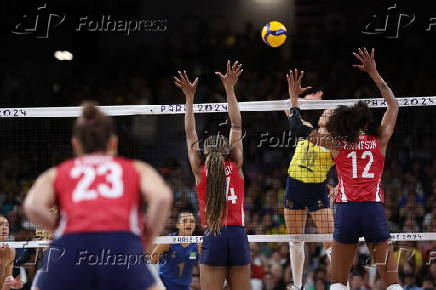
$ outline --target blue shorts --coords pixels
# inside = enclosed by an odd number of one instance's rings
[[[335,241],[348,244],[357,244],[360,237],[364,237],[365,241],[373,243],[382,242],[388,240],[390,236],[386,219],[383,204],[376,202],[345,202],[336,204],[335,228],[333,237]]]
[[[191,290],[191,287],[189,286],[182,286],[174,284],[168,281],[164,281],[163,277],[162,276],[160,277],[163,284],[166,289],[167,290]]]
[[[330,206],[327,187],[325,183],[305,183],[290,177],[288,177],[286,183],[286,190],[284,202],[284,208],[289,209],[299,210],[308,208],[309,212],[313,212],[325,208],[329,208]]]
[[[148,268],[148,260],[139,237],[129,232],[118,232],[67,234],[53,241],[50,246],[44,253],[42,268],[38,271],[37,280],[34,284],[39,290],[110,290],[143,290],[155,285],[155,280]]]
[[[200,255],[200,264],[203,264],[211,266],[242,266],[250,264],[250,251],[248,239],[244,227],[228,225],[223,227],[219,235],[209,234],[205,233],[202,244],[202,249]]]

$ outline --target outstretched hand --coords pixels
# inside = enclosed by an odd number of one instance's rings
[[[228,60],[227,63],[227,68],[226,73],[224,76],[223,74],[219,72],[215,72],[215,73],[221,80],[225,89],[234,88],[234,87],[237,82],[239,77],[242,73],[243,72],[242,65],[243,64],[238,64],[238,61],[235,61],[232,66],[230,60]]]
[[[180,71],[178,71],[179,77],[180,78],[174,77],[174,81],[175,85],[181,89],[185,95],[187,99],[193,99],[193,97],[196,91],[198,82],[198,78],[197,76],[193,82],[192,83],[189,79],[185,70],[184,69],[183,73]]]
[[[290,97],[294,97],[293,96],[297,97],[312,87],[308,87],[302,88],[301,86],[301,82],[304,75],[304,71],[300,71],[296,69],[293,70],[290,70],[288,75],[287,73],[286,76],[288,84],[288,88]]]
[[[373,47],[370,54],[365,47],[363,50],[359,48],[357,53],[352,52],[354,53],[352,54],[362,63],[359,65],[353,65],[353,67],[357,68],[371,75],[372,74],[376,72],[375,51]]]
[[[306,91],[312,87],[309,87],[311,86],[302,88],[301,86],[301,82],[304,75],[304,71],[300,71],[296,69],[289,71],[289,74],[286,74],[286,76],[288,84],[288,89],[291,103],[292,107],[294,107],[298,106],[298,96],[299,96]]]

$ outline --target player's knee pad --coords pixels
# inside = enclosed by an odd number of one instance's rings
[[[346,290],[348,289],[346,285],[339,283],[333,283],[332,285],[331,283],[330,290]]]
[[[387,286],[387,290],[403,290],[403,288],[398,284],[393,284],[388,287]]]

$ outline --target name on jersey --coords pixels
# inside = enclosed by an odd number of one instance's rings
[[[377,146],[377,144],[375,140],[371,140],[369,141],[359,141],[358,143],[354,143],[350,144],[347,143],[341,147],[344,149],[347,150],[366,150],[375,149]]]
[[[79,158],[78,157],[75,161],[76,164],[98,164],[112,161],[112,156],[103,156],[105,155],[100,156],[96,155],[94,156],[90,155],[92,156],[86,156]]]
[[[232,169],[231,165],[226,165],[225,168],[225,172],[226,176],[227,176],[231,175],[232,171]],[[208,175],[208,171],[206,169],[206,176]]]

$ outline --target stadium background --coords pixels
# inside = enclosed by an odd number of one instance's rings
[[[132,104],[175,104],[184,102],[183,96],[173,84],[171,77],[179,68],[201,77],[195,103],[226,101],[223,90],[213,71],[223,71],[226,59],[239,60],[245,67],[236,91],[239,101],[275,100],[285,99],[287,90],[284,74],[290,68],[298,67],[306,71],[305,84],[324,90],[326,99],[378,97],[378,92],[367,76],[351,67],[354,60],[351,52],[359,46],[375,47],[378,69],[398,97],[435,95],[436,90],[434,56],[436,31],[427,31],[430,17],[436,17],[436,12],[424,3],[373,1],[296,0],[194,1],[125,1],[115,0],[102,3],[95,1],[34,1],[1,1],[0,105],[4,108],[77,105],[84,99],[95,99],[103,105]],[[383,184],[386,195],[386,210],[392,232],[436,232],[436,160],[434,149],[436,145],[434,107],[401,108],[397,128],[389,146]],[[71,156],[70,140],[71,118],[2,118],[0,128],[0,211],[10,222],[11,240],[26,240],[34,235],[34,230],[23,215],[21,203],[26,192],[39,172]],[[246,186],[246,220],[248,232],[252,234],[285,233],[282,211],[283,192],[287,166],[292,152],[292,147],[258,146],[263,134],[279,137],[287,130],[287,122],[282,112],[242,113],[247,136],[244,141]],[[195,189],[186,154],[182,115],[162,116],[117,117],[121,154],[147,161],[157,167],[171,185],[176,196],[172,218],[168,223],[167,232],[172,230],[178,210],[185,208],[197,209]],[[264,289],[282,289],[290,278],[288,244],[252,243],[253,277],[262,281]],[[95,32],[76,31],[80,17],[99,19],[102,15],[110,15],[114,19],[153,19],[166,20],[166,30],[161,32],[135,32],[128,36],[123,32]],[[400,275],[404,286],[420,286],[426,280],[436,281],[436,264],[426,265],[436,247],[434,242],[395,244],[415,250],[413,257],[401,261]],[[40,14],[46,18],[50,13],[65,14],[65,23],[50,30],[49,38],[39,39],[34,35],[17,35],[10,32],[25,14],[32,15],[45,2],[48,8]],[[329,270],[318,243],[307,243],[306,272],[309,289],[324,289],[327,285]],[[260,39],[260,26],[271,20],[280,20],[289,30],[288,42],[280,49],[270,49]],[[218,126],[225,120],[225,114],[197,115],[198,130],[206,135],[227,128]],[[371,271],[361,266],[367,254],[361,247],[353,271],[352,286],[368,287]],[[389,7],[395,3],[398,7],[391,12],[388,31],[375,35],[362,34],[365,25],[374,20],[381,25]],[[396,33],[395,24],[400,13],[415,14],[416,18],[412,25],[400,29],[398,38],[392,38]],[[54,50],[70,50],[74,56],[73,61],[58,61],[53,56]],[[19,250],[20,263],[32,260],[33,250]],[[314,122],[321,112],[305,112],[304,118]],[[26,265],[30,278],[35,266]],[[309,221],[307,233],[316,231]],[[380,116],[383,110],[377,109],[375,115]],[[333,174],[329,181],[335,183]]]

